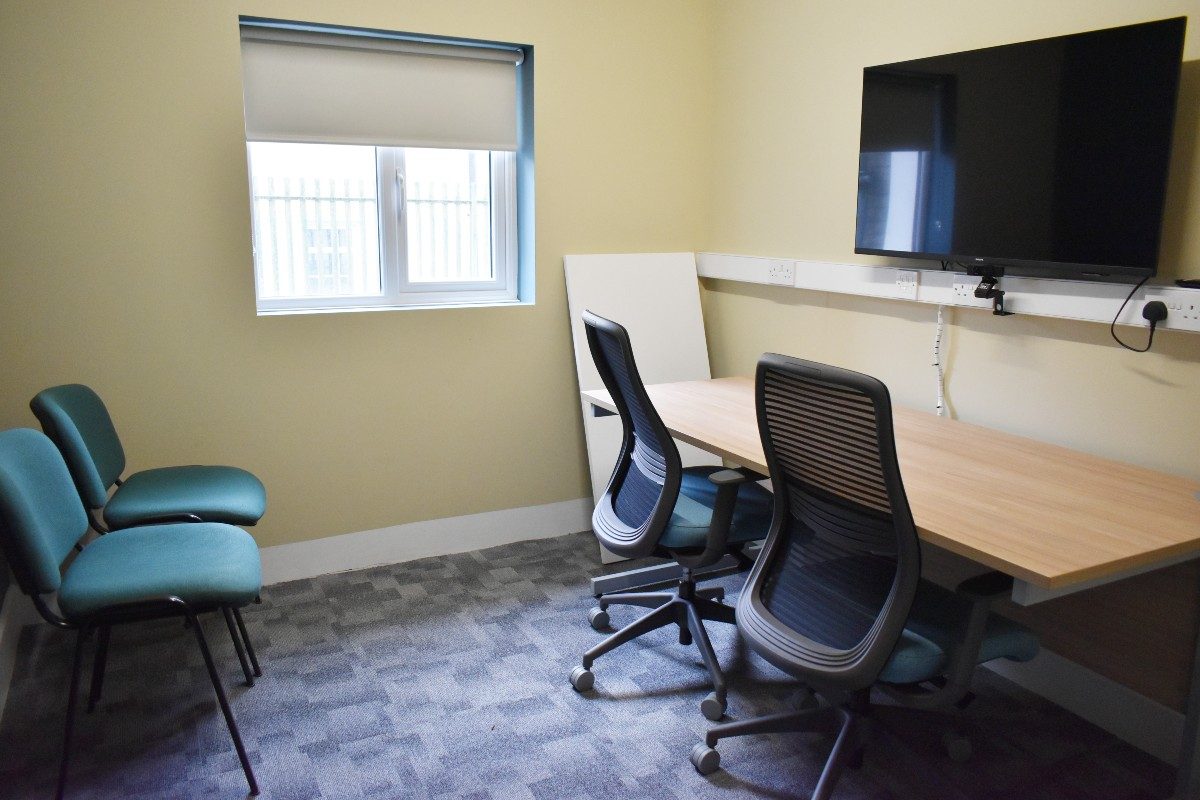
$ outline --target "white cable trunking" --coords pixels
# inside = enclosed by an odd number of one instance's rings
[[[991,300],[974,298],[973,291],[980,278],[960,272],[824,262],[712,253],[697,253],[698,274],[703,277],[914,302],[991,310]],[[1005,309],[1016,314],[1110,323],[1133,286],[1126,284],[1006,276],[1000,279],[999,288],[1005,291]],[[1142,306],[1149,300],[1162,300],[1168,307],[1168,316],[1157,328],[1200,333],[1200,290],[1164,285],[1146,284],[1129,300],[1117,324],[1149,327],[1141,315]]]

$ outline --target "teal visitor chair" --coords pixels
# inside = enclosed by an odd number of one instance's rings
[[[149,522],[186,521],[219,522],[242,526],[254,526],[266,511],[266,495],[264,486],[254,475],[242,469],[225,466],[185,466],[158,468],[137,472],[122,480],[126,457],[111,418],[101,398],[90,388],[77,383],[46,388],[32,399],[30,406],[45,432],[62,453],[79,494],[90,513],[101,513],[102,522],[89,515],[91,526],[100,533]],[[109,490],[115,485],[118,489],[109,497]]]
[[[114,625],[181,615],[194,634],[252,794],[258,794],[258,786],[197,615],[222,610],[241,657],[241,648],[231,615],[258,596],[261,586],[261,566],[254,538],[241,529],[222,523],[167,524],[126,528],[90,541],[64,570],[61,565],[87,531],[88,521],[63,458],[46,436],[28,428],[0,432],[0,547],[22,592],[30,596],[40,615],[53,626],[76,633],[57,795],[61,799],[65,788],[85,645],[93,634],[98,634],[89,707],[91,711],[101,691],[110,629]]]

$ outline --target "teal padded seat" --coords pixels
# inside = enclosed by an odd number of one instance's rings
[[[972,604],[968,597],[922,579],[919,585],[906,627],[906,633],[922,636],[931,641],[947,653],[961,641],[961,632],[967,624]],[[1039,644],[1036,637],[1027,627],[992,612],[989,617],[977,659],[980,664],[999,658],[1020,662],[1031,661],[1039,651]],[[923,681],[930,676],[918,678]]]
[[[791,585],[793,590],[788,610],[790,616],[813,621],[822,620],[820,626],[807,629],[809,635],[820,635],[839,646],[851,647],[872,623],[890,585],[892,566],[887,560],[869,555],[857,555],[800,568]],[[961,640],[973,607],[970,599],[921,578],[902,634],[878,678],[879,682],[899,685],[921,683],[944,673],[951,651]],[[1017,623],[993,613],[988,618],[976,663],[1002,658],[1027,662],[1037,655],[1039,644],[1033,633]]]
[[[186,466],[158,468],[135,473],[125,480],[104,506],[103,515],[105,523],[112,529],[124,528],[146,519],[169,517],[185,509],[203,520],[238,525],[252,525],[265,514],[266,496],[264,485],[252,474],[237,467],[192,465]]]
[[[683,471],[679,495],[659,545],[670,550],[705,547],[713,510],[716,505],[717,487],[707,477],[724,468],[711,466],[688,468]],[[751,542],[764,538],[770,526],[773,504],[772,494],[755,482],[740,484],[731,524],[726,541],[731,544]]]
[[[971,611],[971,603],[968,598],[925,580],[921,580],[903,633],[879,678],[881,682],[895,684],[910,684],[922,682],[942,674],[951,649],[960,642]],[[1035,635],[1022,625],[995,614],[990,614],[976,662],[981,664],[999,658],[1022,662],[1032,660],[1039,652],[1039,643]]]
[[[158,468],[136,473],[121,481],[126,466],[125,453],[111,418],[101,398],[90,388],[77,383],[47,388],[35,396],[29,405],[46,433],[62,453],[81,498],[88,509],[101,512],[104,523],[111,530],[146,522],[181,521],[197,516],[200,520],[246,526],[256,524],[266,511],[266,491],[259,479],[243,469],[225,466],[191,466]],[[110,498],[109,491],[114,485],[118,487]]]
[[[85,618],[107,607],[148,597],[177,596],[196,609],[243,606],[253,601],[261,588],[261,571],[257,545],[251,536],[240,528],[218,523],[185,523],[169,525],[148,526],[115,531],[92,542],[75,559],[63,580],[58,595],[60,609],[70,618]]]

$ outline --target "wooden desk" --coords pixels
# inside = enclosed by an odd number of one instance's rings
[[[894,407],[894,423],[899,463],[914,519],[921,539],[1019,579],[1013,598],[1024,604],[1200,556],[1200,483],[1170,475],[902,407]],[[751,469],[767,472],[755,416],[752,380],[747,377],[648,385],[649,396],[672,435]],[[583,392],[585,400],[610,411],[615,409],[606,390]]]
[[[1200,483],[1170,475],[902,407],[894,407],[894,425],[899,463],[912,513],[921,539],[1015,577],[1013,600],[1026,605],[1200,556]],[[753,381],[747,377],[648,385],[649,395],[671,435],[752,469],[767,473],[755,415]],[[1200,649],[1194,663],[1176,798],[1200,799],[1200,664]],[[616,410],[606,390],[582,392],[586,402],[609,411]]]

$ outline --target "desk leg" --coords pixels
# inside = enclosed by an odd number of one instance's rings
[[[1182,745],[1179,762],[1174,800],[1200,800],[1200,624],[1198,626],[1189,692],[1186,703]]]

